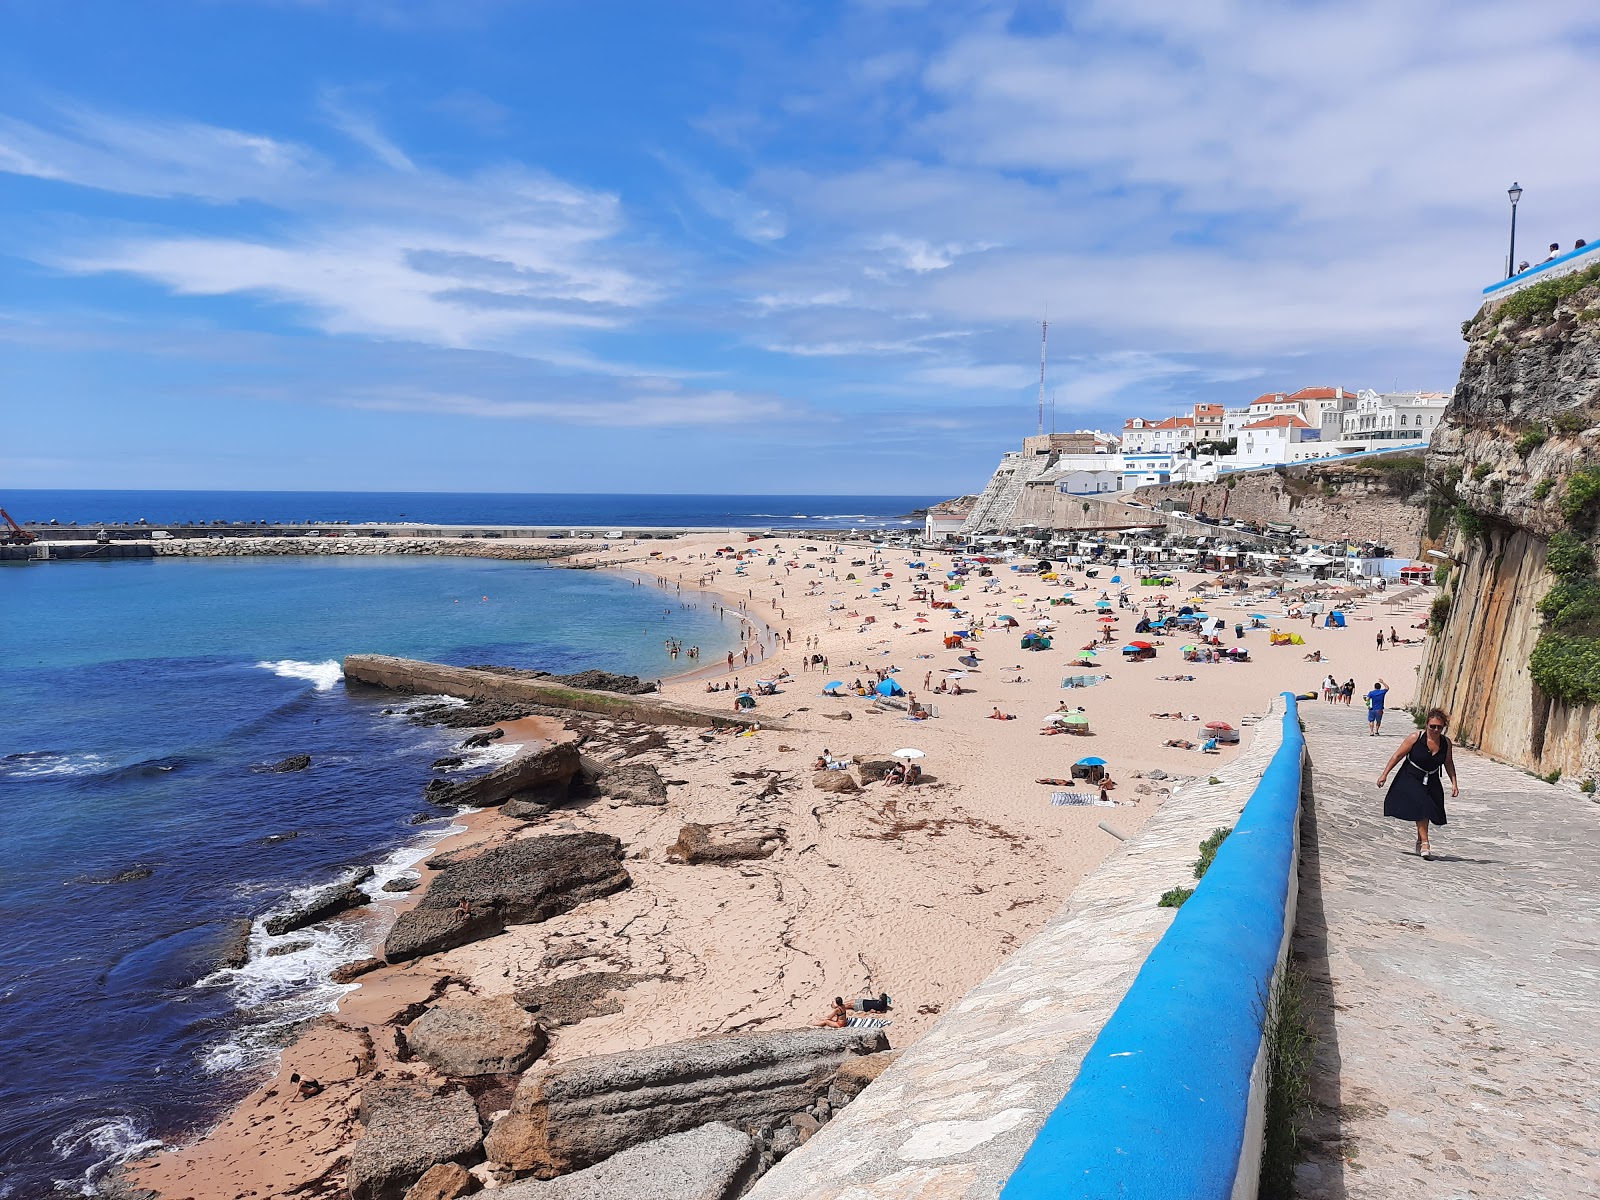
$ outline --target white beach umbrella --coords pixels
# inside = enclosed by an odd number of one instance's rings
[[[893,752],[893,757],[909,760],[925,757],[925,752],[919,749],[913,748],[903,748]]]

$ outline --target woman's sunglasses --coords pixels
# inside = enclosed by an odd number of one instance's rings
[[[1445,729],[1445,725],[1435,724],[1430,724],[1426,727],[1431,731],[1441,732]]]

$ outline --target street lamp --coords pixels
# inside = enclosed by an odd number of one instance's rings
[[[1510,244],[1507,263],[1507,279],[1511,278],[1515,273],[1515,249],[1516,215],[1517,206],[1523,191],[1515,181],[1507,192],[1511,205],[1511,215]]]

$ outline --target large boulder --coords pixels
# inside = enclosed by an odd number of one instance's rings
[[[517,1073],[526,1069],[544,1050],[547,1038],[537,1022],[510,995],[441,1002],[424,1013],[405,1030],[410,1051],[446,1076],[461,1077]]]
[[[651,977],[617,972],[589,972],[548,983],[523,987],[514,992],[515,1003],[536,1016],[543,1027],[553,1028],[574,1024],[591,1017],[622,1012],[622,1003],[615,993]]]
[[[866,1087],[877,1079],[899,1056],[900,1051],[888,1051],[883,1053],[861,1056],[845,1060],[840,1066],[830,1087],[827,1099],[832,1109],[841,1108],[855,1099]]]
[[[753,829],[710,826],[690,823],[682,826],[677,841],[666,849],[666,858],[670,861],[692,864],[707,862],[729,862],[770,857],[784,840],[783,830],[774,829]]]
[[[839,1065],[851,1057],[888,1049],[882,1031],[812,1029],[715,1036],[644,1049],[535,1066],[520,1081],[509,1112],[495,1123],[484,1145],[490,1159],[546,1179],[589,1166],[633,1146],[718,1121],[742,1125],[775,1124],[825,1098]]]
[[[366,1128],[352,1151],[347,1177],[352,1200],[402,1200],[410,1187],[429,1169],[439,1163],[459,1162],[476,1154],[482,1144],[482,1129],[474,1100],[466,1091],[452,1090],[437,1095],[425,1084],[407,1082],[369,1085],[362,1093],[359,1114]]]
[[[667,787],[657,768],[653,765],[641,763],[625,763],[606,768],[598,783],[598,791],[612,799],[628,805],[661,806],[667,804]]]
[[[838,794],[853,794],[861,790],[854,777],[849,771],[823,770],[813,774],[813,786],[822,791]]]
[[[558,802],[566,799],[569,786],[579,767],[578,749],[574,743],[558,743],[519,757],[484,775],[458,783],[435,779],[427,787],[427,798],[431,803],[475,807],[498,806],[514,796],[524,799],[540,798]]]
[[[495,1192],[499,1200],[732,1200],[742,1194],[757,1173],[757,1148],[750,1136],[719,1122],[629,1148],[594,1166],[550,1181],[526,1180],[504,1186]]]
[[[388,936],[383,955],[392,963],[464,945],[501,932],[508,925],[540,922],[570,910],[583,903],[628,887],[632,880],[623,865],[623,846],[616,837],[588,832],[521,839],[445,863],[416,908],[402,914]],[[461,900],[470,902],[471,916],[457,912]]]
[[[455,1200],[470,1193],[477,1183],[469,1172],[456,1162],[439,1163],[428,1169],[406,1193],[405,1200]]]
[[[365,906],[371,902],[371,898],[357,886],[374,875],[371,866],[352,872],[340,881],[315,890],[285,911],[268,917],[264,922],[264,929],[269,935],[276,936],[297,930],[332,917],[350,909]]]

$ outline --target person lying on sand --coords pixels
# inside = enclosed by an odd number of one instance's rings
[[[817,1027],[826,1028],[843,1028],[847,1027],[850,1012],[841,997],[836,997],[833,1002],[832,1010],[827,1018],[818,1023]]]
[[[1076,786],[1074,781],[1069,779],[1055,778],[1047,778],[1036,779],[1036,784],[1073,788]]]
[[[1187,750],[1191,750],[1195,749],[1195,743],[1186,739],[1169,739],[1164,743],[1167,747]]]
[[[1180,710],[1172,713],[1165,712],[1148,714],[1153,718],[1164,719],[1187,720],[1186,716]]]
[[[989,715],[989,719],[1007,721],[1016,719],[1014,715],[1004,713],[996,706]]]

